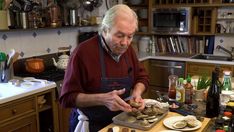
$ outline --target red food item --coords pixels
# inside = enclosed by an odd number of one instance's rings
[[[232,113],[227,111],[225,113],[224,111],[224,116],[230,117],[231,118],[232,117]]]
[[[214,132],[225,132],[225,130],[221,130],[219,129]]]

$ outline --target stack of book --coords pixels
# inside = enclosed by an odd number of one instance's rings
[[[178,36],[154,36],[155,46],[155,51],[158,53],[164,53],[189,54],[196,54],[200,53],[213,54],[214,44],[214,37],[207,37],[204,42],[202,38],[196,37]]]

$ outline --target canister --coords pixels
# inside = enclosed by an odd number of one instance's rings
[[[21,25],[23,29],[27,29],[28,27],[28,14],[26,12],[22,12],[21,11],[20,16]]]
[[[70,25],[73,26],[77,25],[77,11],[74,9],[70,9],[69,13],[70,19],[69,19],[70,21]]]
[[[141,37],[138,44],[139,44],[139,51],[142,52],[149,52],[149,49],[150,37],[144,36],[145,37]]]

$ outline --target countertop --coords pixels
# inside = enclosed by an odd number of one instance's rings
[[[223,61],[211,60],[195,59],[190,58],[195,55],[194,54],[192,55],[182,55],[176,54],[178,55],[168,54],[162,54],[154,53],[156,54],[143,52],[138,52],[137,56],[138,56],[139,61],[142,61],[150,59],[166,60],[175,61],[192,62],[206,63],[217,64],[234,65],[234,61]]]
[[[0,104],[1,104],[14,100],[30,95],[40,92],[48,90],[56,87],[56,82],[46,81],[46,83],[38,82],[24,82],[19,85],[21,86],[12,85],[12,83],[11,82],[5,83],[0,83]]]
[[[169,112],[166,117],[165,117],[154,126],[149,130],[145,132],[161,132],[159,131],[171,130],[167,128],[163,125],[163,120],[169,117],[175,116],[179,116],[179,114],[178,113],[170,112]],[[202,126],[198,129],[195,131],[193,132],[206,132],[211,120],[210,118],[204,118],[204,120],[202,122]],[[124,128],[124,126],[122,126],[116,125],[112,123],[112,124],[109,125],[99,131],[100,132],[108,132],[109,127],[110,128],[114,128],[112,127],[117,126],[120,128],[120,132],[121,132],[122,128]],[[140,130],[134,129],[136,132],[142,132],[142,130]],[[128,128],[131,130],[133,130],[132,128]]]

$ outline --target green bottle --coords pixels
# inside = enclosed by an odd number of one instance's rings
[[[232,72],[228,71],[224,71],[223,74],[224,72],[223,83],[223,90],[228,91],[230,91],[232,89],[231,82],[231,78],[230,73]]]

